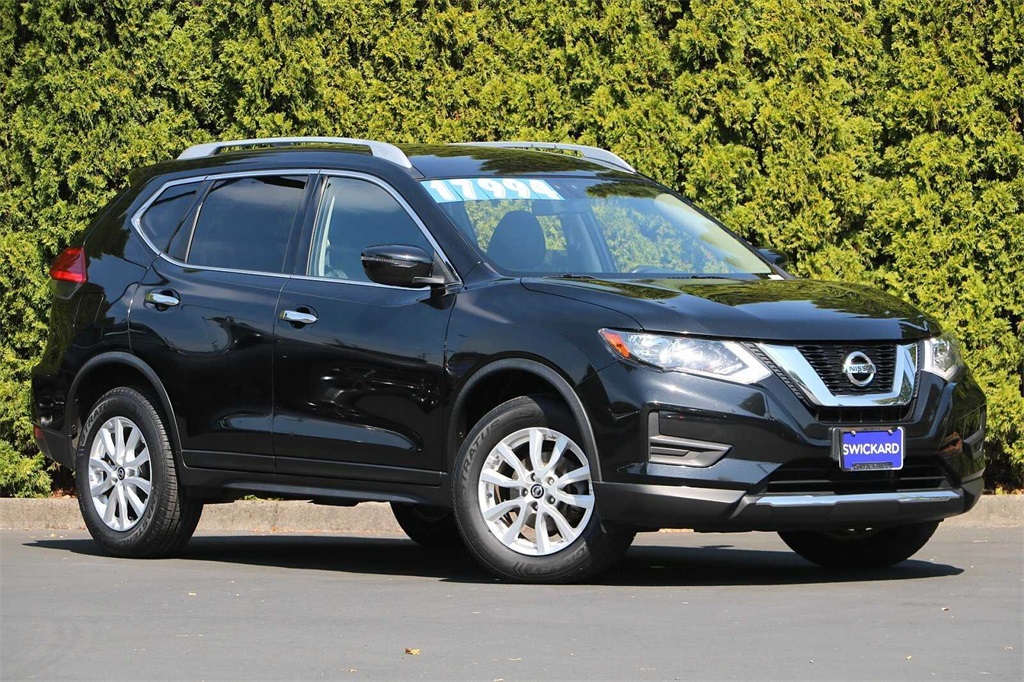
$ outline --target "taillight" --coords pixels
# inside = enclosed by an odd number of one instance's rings
[[[50,268],[50,277],[55,280],[65,281],[77,283],[87,283],[87,276],[86,257],[84,251],[81,247],[69,247],[59,255]]]

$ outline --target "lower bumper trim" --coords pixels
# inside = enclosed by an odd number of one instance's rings
[[[950,490],[940,491],[917,491],[865,494],[831,495],[775,495],[761,497],[755,501],[755,506],[765,506],[775,508],[830,507],[838,504],[875,503],[881,502],[916,503],[948,502],[961,499],[960,493]]]
[[[701,531],[729,532],[736,531],[821,530],[894,526],[938,520],[963,513],[972,507],[981,491],[982,480],[966,482],[958,488],[851,494],[754,494],[736,490],[625,483],[594,482],[598,510],[603,520],[646,528],[689,528]]]

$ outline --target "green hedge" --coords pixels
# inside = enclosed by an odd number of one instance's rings
[[[0,0],[0,57],[2,61],[0,140],[0,491],[27,495],[45,488],[29,437],[27,378],[46,330],[46,265],[137,166],[169,158],[189,144],[214,138],[291,134],[363,136],[396,141],[443,141],[523,138],[579,141],[611,148],[657,179],[678,188],[754,241],[791,252],[799,275],[871,283],[917,304],[958,332],[990,401],[991,449],[1001,481],[1020,486],[1024,457],[1024,329],[1024,144],[1021,119],[1024,109],[1024,5],[1018,0],[736,0],[559,2],[429,2],[358,0],[275,2],[32,1]]]

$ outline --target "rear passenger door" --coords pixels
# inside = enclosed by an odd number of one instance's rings
[[[132,351],[152,366],[164,382],[178,418],[184,463],[191,467],[273,472],[272,403],[274,324],[277,302],[293,260],[296,234],[311,183],[309,175],[274,172],[209,177],[203,185],[203,198],[177,225],[155,227],[164,193],[138,215],[137,227],[165,254],[153,263],[134,299],[130,320]]]
[[[444,340],[453,296],[433,294],[429,288],[413,289],[371,283],[361,266],[360,253],[369,246],[393,244],[413,245],[436,255],[441,251],[403,199],[381,180],[356,174],[323,175],[317,207],[310,210],[294,274],[282,292],[278,308],[276,333],[274,426],[278,473],[424,484],[439,484],[443,450],[441,416]]]

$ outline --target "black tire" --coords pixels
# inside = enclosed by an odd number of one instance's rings
[[[879,529],[823,532],[819,531],[797,531],[779,532],[781,539],[794,551],[807,560],[824,567],[832,569],[854,568],[859,569],[888,567],[908,559],[925,545],[938,527],[939,521]]]
[[[193,534],[202,513],[203,503],[189,497],[178,482],[173,452],[162,417],[154,406],[155,400],[137,388],[119,387],[109,391],[97,401],[84,425],[76,454],[76,484],[80,509],[90,534],[106,551],[115,556],[139,558],[154,558],[172,555],[186,544]],[[89,466],[90,450],[103,424],[114,417],[127,418],[139,427],[149,450],[149,470],[151,490],[144,510],[131,527],[123,531],[113,529],[105,523],[94,505],[90,489]]]
[[[502,439],[522,429],[536,427],[553,429],[569,437],[578,445],[582,443],[576,423],[568,409],[559,401],[541,394],[512,399],[500,405],[481,418],[469,434],[460,449],[454,472],[453,491],[454,515],[468,549],[486,568],[502,579],[531,583],[565,583],[578,582],[595,576],[621,558],[636,535],[632,529],[608,527],[602,523],[595,507],[586,526],[575,540],[559,551],[543,556],[531,556],[520,553],[503,544],[488,528],[478,502],[479,479],[485,460]],[[596,453],[585,453],[593,465]]]
[[[446,549],[462,547],[463,543],[451,509],[421,505],[391,503],[392,510],[398,523],[409,538],[425,548],[436,549]]]

